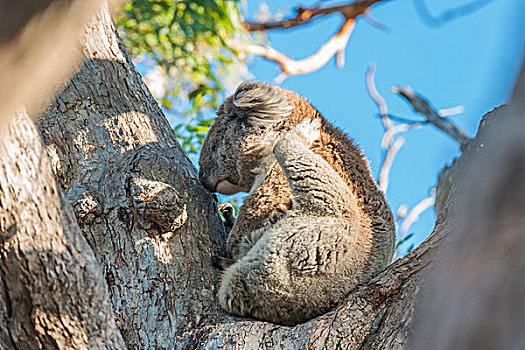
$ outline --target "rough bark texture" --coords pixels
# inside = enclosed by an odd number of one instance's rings
[[[37,129],[25,112],[19,112],[11,122],[9,127],[1,132],[0,140],[0,349],[31,349],[100,348],[115,349],[126,348],[115,324],[107,289],[101,271],[92,251],[80,231],[70,206],[54,179],[46,152],[42,145]]]
[[[201,187],[194,168],[178,144],[167,122],[122,48],[107,10],[103,10],[86,28],[83,51],[86,61],[50,105],[39,124],[56,176],[73,206],[77,220],[102,269],[119,329],[127,346],[134,349],[215,348],[257,349],[262,348],[305,349],[341,348],[356,349],[398,349],[406,347],[419,311],[422,291],[436,257],[450,237],[452,217],[461,202],[447,200],[432,236],[410,255],[397,261],[366,285],[356,288],[337,309],[304,324],[287,327],[229,316],[218,308],[216,297],[218,273],[211,265],[211,255],[224,247],[224,233],[214,198]],[[73,348],[105,346],[118,348],[120,339],[104,297],[104,279],[94,265],[90,249],[76,230],[68,211],[58,212],[58,197],[37,139],[18,136],[32,124],[19,122],[11,137],[19,140],[14,157],[4,150],[0,154],[0,227],[1,231],[0,340],[4,348],[13,348],[19,334],[28,340],[19,348],[59,347],[49,339],[71,342],[66,346]],[[499,178],[512,184],[523,181],[522,167],[513,168],[511,162],[502,164],[519,177]],[[497,207],[511,213],[518,224],[524,203],[516,201],[514,205]],[[487,233],[504,224],[497,220],[475,229]],[[469,296],[476,293],[475,285],[466,285],[459,294]],[[516,265],[523,267],[523,253],[516,247]],[[478,225],[486,224],[476,216],[466,216]],[[504,195],[500,203],[512,203],[513,196]],[[427,319],[424,330],[433,329],[432,323]],[[440,336],[445,339],[449,330],[444,327]],[[514,297],[513,285],[509,284],[508,293]],[[1,138],[5,150],[10,140]],[[489,300],[480,292],[480,302]],[[33,143],[31,147],[23,147],[23,142]],[[506,182],[496,182],[506,190]],[[490,193],[508,194],[507,190]],[[481,307],[473,302],[472,310]],[[471,344],[459,341],[452,344]]]
[[[120,44],[108,12],[104,10],[91,22],[86,31],[83,51],[86,61],[40,119],[40,127],[58,178],[73,206],[83,232],[101,264],[111,295],[111,299],[119,327],[129,348],[172,348],[184,338],[187,330],[202,327],[218,314],[215,297],[217,273],[211,265],[211,255],[216,252],[217,242],[212,241],[224,236],[215,200],[199,183],[197,172],[179,145],[171,128]]]

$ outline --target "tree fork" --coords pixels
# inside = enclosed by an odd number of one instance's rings
[[[293,328],[231,317],[218,308],[215,295],[218,273],[211,265],[211,258],[223,235],[213,198],[198,184],[195,170],[178,144],[166,120],[137,73],[117,36],[108,12],[104,9],[88,27],[83,52],[87,55],[86,61],[41,119],[40,126],[57,175],[73,204],[83,231],[94,250],[106,276],[117,321],[128,346],[142,348],[157,346],[189,348],[197,346],[212,348],[219,346],[258,348],[260,344],[299,348],[305,347],[318,348],[334,345],[358,347],[364,344],[392,344],[408,336],[412,314],[404,310],[414,310],[416,285],[414,281],[422,279],[421,268],[428,265],[431,243],[395,264],[368,285],[359,288],[337,309],[316,319]],[[144,215],[143,205],[168,188],[181,207],[172,209],[178,217],[182,214],[182,202],[186,205],[186,221],[173,232],[165,232],[163,226]],[[403,309],[403,325],[393,332],[384,326],[395,321]],[[142,182],[151,184],[137,189]]]
[[[64,189],[88,244],[78,243],[77,250],[65,249],[79,261],[88,261],[92,248],[105,277],[116,322],[112,323],[109,309],[102,319],[94,317],[92,308],[104,308],[104,299],[81,298],[79,294],[73,294],[82,287],[85,295],[98,285],[97,291],[106,288],[101,274],[94,268],[80,283],[59,269],[53,280],[58,287],[69,285],[67,301],[70,295],[79,295],[78,307],[69,312],[59,307],[54,314],[61,320],[67,315],[96,323],[83,328],[86,337],[76,337],[74,331],[55,331],[54,320],[45,324],[50,326],[39,330],[43,336],[69,334],[72,348],[106,341],[109,348],[120,347],[118,332],[111,325],[116,323],[128,348],[329,348],[395,349],[408,347],[417,311],[420,309],[419,297],[430,276],[429,269],[455,229],[455,191],[451,191],[431,237],[405,258],[398,260],[367,284],[356,288],[337,309],[294,328],[228,316],[217,305],[215,293],[219,274],[211,265],[211,255],[224,246],[224,230],[217,214],[216,200],[198,184],[197,172],[179,145],[168,123],[122,47],[106,7],[86,27],[82,51],[86,60],[38,121],[55,175]],[[13,318],[13,297],[7,294],[16,290],[9,284],[16,280],[21,289],[48,291],[48,297],[57,297],[55,285],[43,274],[49,274],[51,265],[39,264],[42,274],[30,273],[34,284],[26,279],[15,279],[23,274],[12,273],[26,264],[2,255],[2,287],[0,295],[1,325]],[[22,238],[27,228],[22,218],[12,219],[20,212],[17,206],[8,206],[1,212],[2,246]],[[1,181],[1,206],[6,206],[5,194],[15,193],[38,194],[28,181],[21,183],[9,178]],[[35,183],[49,190],[54,182],[40,167],[47,162],[45,156],[18,169],[30,169]],[[53,232],[48,227],[61,221],[58,215],[42,216],[49,199],[35,201],[38,204],[30,216],[38,225],[49,223],[39,232]],[[16,168],[6,158],[9,154],[4,149],[1,153],[0,175]],[[55,246],[69,242],[66,235],[56,238]],[[89,330],[99,327],[106,330],[107,338]],[[27,331],[28,342],[41,339]],[[38,154],[39,141],[27,153]],[[0,341],[11,341],[4,329]],[[69,264],[71,270],[83,265],[79,262]],[[55,302],[43,299],[44,309]],[[75,226],[73,220],[62,219],[69,226]],[[40,342],[50,347],[59,347],[52,343]],[[468,331],[457,337],[469,337]],[[13,343],[6,343],[6,348],[13,348]],[[3,267],[8,262],[12,264],[9,269]]]

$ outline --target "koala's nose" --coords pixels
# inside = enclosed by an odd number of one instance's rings
[[[208,178],[205,174],[201,166],[199,169],[199,180],[201,184],[202,184],[204,188],[211,192],[213,192],[214,191],[210,188],[211,186],[211,185]]]
[[[204,185],[204,177],[205,177],[202,167],[200,167],[199,170],[199,181],[202,182],[200,183]]]

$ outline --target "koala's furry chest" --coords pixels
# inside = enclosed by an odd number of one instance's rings
[[[267,225],[273,225],[289,211],[292,207],[292,195],[281,168],[277,165],[268,174],[264,182],[256,191],[245,198],[244,202],[239,211],[236,223],[230,234],[228,241],[229,252],[235,255],[236,248],[244,236]]]

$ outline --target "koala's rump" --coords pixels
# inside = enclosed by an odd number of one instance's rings
[[[250,300],[250,306],[243,306],[244,314],[230,310],[234,313],[289,325],[303,322],[325,312],[343,299],[345,295],[361,281],[362,276],[356,275],[356,271],[363,271],[361,258],[349,254],[358,243],[359,225],[351,225],[346,219],[330,217],[290,216],[265,231],[261,238],[249,252],[232,267],[236,272],[230,275],[243,280],[243,292],[251,295],[238,296],[245,300]],[[230,280],[224,282],[236,285],[236,281]]]

